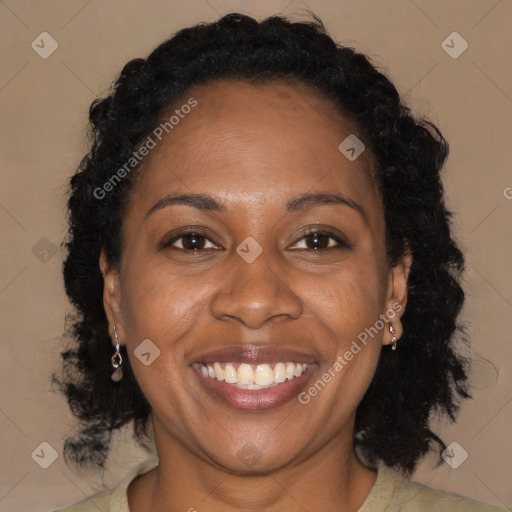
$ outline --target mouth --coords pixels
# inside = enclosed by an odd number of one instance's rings
[[[318,366],[317,362],[307,355],[275,347],[263,347],[246,346],[228,348],[202,355],[199,361],[194,362],[191,366],[203,387],[209,394],[232,408],[246,410],[263,410],[280,406],[291,400],[298,395],[305,386],[309,378]]]

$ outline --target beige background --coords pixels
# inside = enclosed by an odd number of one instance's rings
[[[468,269],[465,286],[469,296],[463,318],[471,322],[474,400],[465,404],[457,425],[440,427],[445,442],[457,441],[470,455],[457,470],[445,464],[436,469],[428,457],[412,477],[431,486],[472,496],[493,503],[512,506],[512,444],[510,440],[512,417],[512,348],[510,330],[512,307],[512,278],[510,274],[512,203],[510,148],[512,111],[511,28],[512,2],[508,0],[390,0],[384,1],[312,0],[307,4],[300,1],[166,0],[102,2],[98,0],[48,1],[8,0],[0,3],[0,62],[1,155],[0,230],[2,239],[0,280],[1,334],[0,357],[0,426],[1,432],[0,511],[45,511],[84,498],[103,484],[111,486],[133,465],[147,456],[126,438],[118,441],[103,481],[100,475],[80,475],[64,465],[61,442],[74,423],[63,398],[50,392],[49,376],[58,363],[58,350],[66,304],[61,278],[62,251],[56,249],[65,233],[64,200],[66,182],[85,150],[86,113],[93,98],[104,93],[127,59],[147,55],[154,46],[177,29],[201,21],[211,21],[228,12],[237,11],[261,17],[282,11],[285,15],[304,16],[308,7],[321,17],[334,38],[369,54],[391,77],[414,110],[437,123],[452,146],[445,179],[449,205],[458,214],[455,221],[460,242],[467,255]],[[47,469],[41,469],[30,455],[43,440],[53,445],[60,457]],[[48,59],[42,59],[30,46],[42,31],[48,31],[60,46]],[[440,45],[455,30],[470,44],[458,59],[451,58]],[[35,246],[46,251],[46,264],[32,252]]]

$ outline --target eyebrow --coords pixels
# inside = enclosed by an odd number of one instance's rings
[[[169,194],[169,195],[161,199],[153,206],[150,209],[146,214],[146,218],[153,213],[164,208],[175,205],[182,205],[191,207],[203,211],[211,211],[222,212],[227,211],[226,205],[216,200],[213,196],[206,194]]]
[[[362,207],[357,203],[344,195],[337,193],[319,192],[317,193],[307,193],[287,201],[284,208],[288,212],[302,212],[307,211],[319,206],[332,204],[348,206],[356,211],[366,220],[366,214]],[[228,209],[225,203],[220,202],[212,196],[207,194],[201,194],[191,193],[189,194],[171,194],[159,200],[146,214],[146,218],[156,211],[175,205],[181,205],[191,207],[201,211],[226,212]]]
[[[296,198],[289,200],[286,204],[286,211],[289,212],[306,211],[318,206],[327,205],[331,204],[348,206],[356,211],[366,220],[366,214],[363,208],[357,203],[351,199],[339,193],[317,192],[319,193],[307,193]]]

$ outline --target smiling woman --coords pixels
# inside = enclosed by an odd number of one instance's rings
[[[465,298],[459,283],[465,262],[451,235],[450,213],[445,209],[440,171],[447,154],[447,143],[432,124],[414,119],[393,85],[358,52],[334,43],[317,18],[310,23],[293,23],[277,16],[261,21],[233,13],[216,22],[184,29],[155,49],[147,59],[135,59],[125,66],[110,95],[90,106],[93,144],[70,183],[68,252],[64,273],[67,294],[78,312],[70,327],[77,345],[63,352],[64,371],[57,379],[83,429],[64,446],[67,459],[83,466],[104,467],[113,431],[132,421],[140,443],[154,438],[157,455],[135,468],[115,488],[65,510],[153,511],[318,510],[347,512],[501,510],[457,495],[431,489],[406,479],[428,450],[447,448],[428,423],[435,411],[453,421],[461,398],[467,398],[466,362],[458,353],[457,318]],[[136,154],[144,156],[107,191],[104,184]],[[193,104],[168,131],[163,128],[181,105],[189,105]],[[140,151],[158,130],[152,151]]]

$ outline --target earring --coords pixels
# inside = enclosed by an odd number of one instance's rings
[[[114,335],[116,342],[116,350],[114,354],[111,358],[111,362],[112,366],[115,370],[111,375],[111,379],[115,382],[119,382],[123,377],[123,371],[121,367],[122,361],[123,361],[122,357],[120,353],[120,345],[117,332],[115,325],[113,329],[114,331]]]
[[[389,326],[391,336],[392,334],[391,345],[392,350],[396,350],[397,344],[397,339],[395,336],[396,332],[392,325]]]

